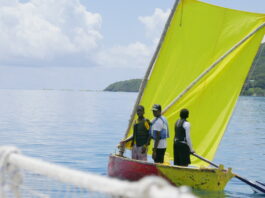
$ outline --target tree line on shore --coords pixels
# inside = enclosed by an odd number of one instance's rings
[[[265,43],[263,43],[260,48],[253,62],[253,64],[242,90],[241,95],[252,96],[265,96]],[[129,80],[121,81],[113,83],[104,89],[104,91],[125,92],[138,92],[139,90],[142,79],[133,79]]]
[[[260,48],[256,56],[251,69],[249,73],[248,77],[245,83],[242,93],[242,95],[255,96],[265,96],[265,43],[263,43]]]

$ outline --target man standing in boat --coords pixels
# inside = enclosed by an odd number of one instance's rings
[[[188,116],[189,118],[189,113],[188,109],[182,109],[180,112],[180,119],[176,121],[175,128],[174,148],[174,165],[184,166],[188,166],[191,163],[190,158],[190,153],[194,153],[194,150],[193,150],[191,141],[190,136],[190,124],[187,120]]]
[[[164,157],[167,145],[167,140],[165,140],[169,137],[168,124],[168,123],[165,117],[161,115],[161,111],[162,111],[161,105],[157,104],[154,104],[152,110],[155,117],[151,125],[151,137],[154,141],[154,146],[153,150],[152,157],[155,163],[163,163],[164,161]]]
[[[137,113],[138,117],[137,120],[134,121],[133,130],[133,135],[129,138],[120,142],[121,145],[123,145],[127,142],[132,141],[132,145],[131,143],[132,149],[132,159],[141,160],[147,161],[147,149],[149,137],[150,121],[144,117],[144,107],[141,105],[140,104],[137,108]]]

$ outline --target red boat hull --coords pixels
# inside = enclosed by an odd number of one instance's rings
[[[109,159],[108,170],[108,174],[110,177],[114,177],[125,180],[136,181],[146,176],[154,175],[163,177],[172,184],[178,186],[184,185],[189,186],[193,188],[211,191],[222,191],[225,187],[228,181],[234,176],[231,171],[232,170],[227,171],[223,169],[223,165],[218,168],[205,168],[187,167],[175,166],[163,164],[157,164],[144,161],[130,159],[116,155],[110,155]]]
[[[127,180],[134,181],[138,180],[148,175],[161,175],[154,164],[152,163],[148,163],[143,161],[133,160],[127,159],[129,158],[118,157],[114,155],[109,156],[108,173],[109,176]]]

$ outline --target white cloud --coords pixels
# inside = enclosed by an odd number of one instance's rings
[[[164,11],[157,8],[151,16],[142,16],[137,19],[143,24],[146,31],[147,39],[151,41],[150,45],[138,41],[128,42],[128,45],[119,45],[118,43],[108,48],[101,44],[103,37],[100,31],[101,30],[102,18],[100,14],[90,12],[77,0],[29,0],[23,3],[18,0],[0,0],[0,65],[33,66],[41,65],[50,66],[93,66],[97,65],[107,67],[116,67],[146,68],[150,60],[170,11]]]
[[[262,43],[265,43],[265,35],[262,41]]]
[[[112,67],[124,67],[143,68],[147,67],[152,56],[155,48],[159,40],[166,21],[171,10],[164,11],[158,8],[157,8],[151,16],[141,16],[137,19],[144,25],[146,32],[147,39],[151,40],[153,44],[149,45],[149,46],[143,43],[139,42],[132,43],[126,46],[122,46],[118,45],[111,48],[100,51],[95,57],[97,64]]]
[[[102,20],[99,14],[89,12],[76,0],[31,0],[25,3],[22,3],[17,0],[0,0],[0,55],[0,62],[5,63],[12,64],[12,58],[21,59],[25,60],[29,59],[46,60],[56,59],[57,56],[61,56],[69,54],[82,53],[90,52],[98,47],[98,42],[103,38],[99,31]]]
[[[102,65],[112,67],[127,67],[140,68],[146,65],[152,52],[152,49],[144,44],[140,42],[137,42],[130,44],[127,46],[122,46],[118,45],[111,48],[100,51],[95,57],[95,61],[100,65]]]
[[[162,9],[156,8],[152,16],[144,16],[139,17],[139,19],[145,26],[146,32],[146,36],[151,39],[156,43],[157,43],[164,28],[166,22],[170,13],[170,9],[166,10],[168,11],[163,11]]]

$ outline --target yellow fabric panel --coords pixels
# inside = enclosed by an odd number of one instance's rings
[[[179,115],[179,111],[184,107],[190,109],[190,118],[188,119],[192,125],[191,130],[191,137],[194,148],[197,153],[211,160],[213,159],[217,149],[233,111],[235,105],[246,77],[254,55],[256,54],[256,49],[264,33],[264,29],[257,34],[232,53],[224,60],[212,71],[208,74],[190,90],[174,105],[164,114],[168,118],[171,129],[171,133],[174,134],[174,124]],[[172,156],[173,152],[173,148],[172,144],[173,140],[173,135],[172,135],[168,142],[169,144],[167,150]],[[192,160],[192,164],[203,165],[205,163],[194,158]]]
[[[145,117],[151,120],[153,117],[151,109],[153,104],[161,104],[164,109],[181,93],[201,74],[236,44],[262,24],[265,22],[265,15],[245,12],[215,6],[194,0],[181,0],[175,12],[145,89],[140,104],[145,106],[146,112]],[[170,133],[170,137],[167,150],[172,160],[173,155],[172,151],[174,134],[174,125],[179,116],[180,109],[185,108],[190,109],[191,137],[195,151],[208,159],[212,160],[225,130],[239,94],[254,57],[260,44],[264,31],[260,31],[227,57],[212,71],[203,78],[163,115],[169,120]],[[194,164],[204,164],[200,161],[194,161]]]

